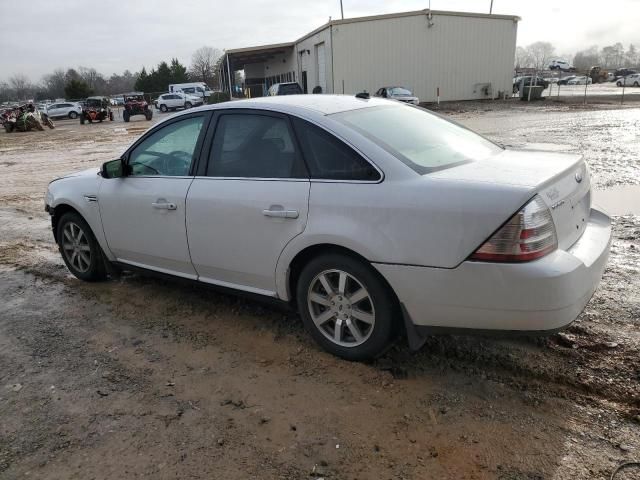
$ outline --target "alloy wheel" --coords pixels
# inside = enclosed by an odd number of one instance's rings
[[[360,281],[352,275],[339,269],[324,270],[313,278],[309,287],[307,297],[307,304],[311,318],[317,329],[329,340],[333,343],[344,347],[353,347],[363,344],[370,336],[373,331],[375,323],[375,310],[372,299],[368,291]]]
[[[87,236],[80,226],[73,222],[68,222],[64,227],[63,231],[62,248],[65,256],[70,264],[80,273],[84,273],[89,270],[91,263],[91,251]]]

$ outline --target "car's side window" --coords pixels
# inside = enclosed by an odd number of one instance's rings
[[[155,175],[166,176],[187,176],[193,161],[195,150],[204,123],[205,115],[197,115],[176,121],[157,130],[149,135],[130,152],[128,163],[130,170],[130,175],[137,176],[151,176]]]
[[[380,173],[366,160],[342,141],[324,130],[303,120],[297,118],[293,120],[295,129],[302,146],[305,159],[312,179],[367,181],[380,181]]]
[[[218,177],[266,178],[309,178],[296,146],[287,121],[284,117],[248,113],[246,114],[222,114],[218,120],[210,154],[207,170],[207,176]]]

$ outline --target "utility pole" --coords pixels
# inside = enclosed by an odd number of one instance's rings
[[[489,14],[492,14],[493,0],[491,0],[490,5],[490,10]]]
[[[340,0],[341,13],[341,17],[344,21],[343,3],[343,2],[344,1]]]

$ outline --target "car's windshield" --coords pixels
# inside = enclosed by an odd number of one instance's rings
[[[389,89],[390,95],[395,96],[411,96],[413,95],[411,91],[405,88],[399,87],[393,87]]]
[[[405,163],[419,174],[424,174],[469,162],[481,160],[501,152],[502,148],[474,132],[418,107],[393,105],[359,109],[333,114],[333,118],[361,133]]]

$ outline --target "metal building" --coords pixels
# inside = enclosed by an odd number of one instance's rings
[[[263,96],[273,83],[297,81],[307,94],[319,86],[323,93],[355,93],[365,90],[372,93],[384,86],[404,86],[410,88],[424,102],[436,101],[438,92],[441,100],[463,100],[501,97],[511,93],[518,18],[514,16],[459,12],[421,10],[408,12],[331,21],[294,42],[227,50],[220,73],[225,82],[225,90],[229,91],[229,81],[233,82],[233,72],[244,70],[245,79],[243,87],[246,95]]]

